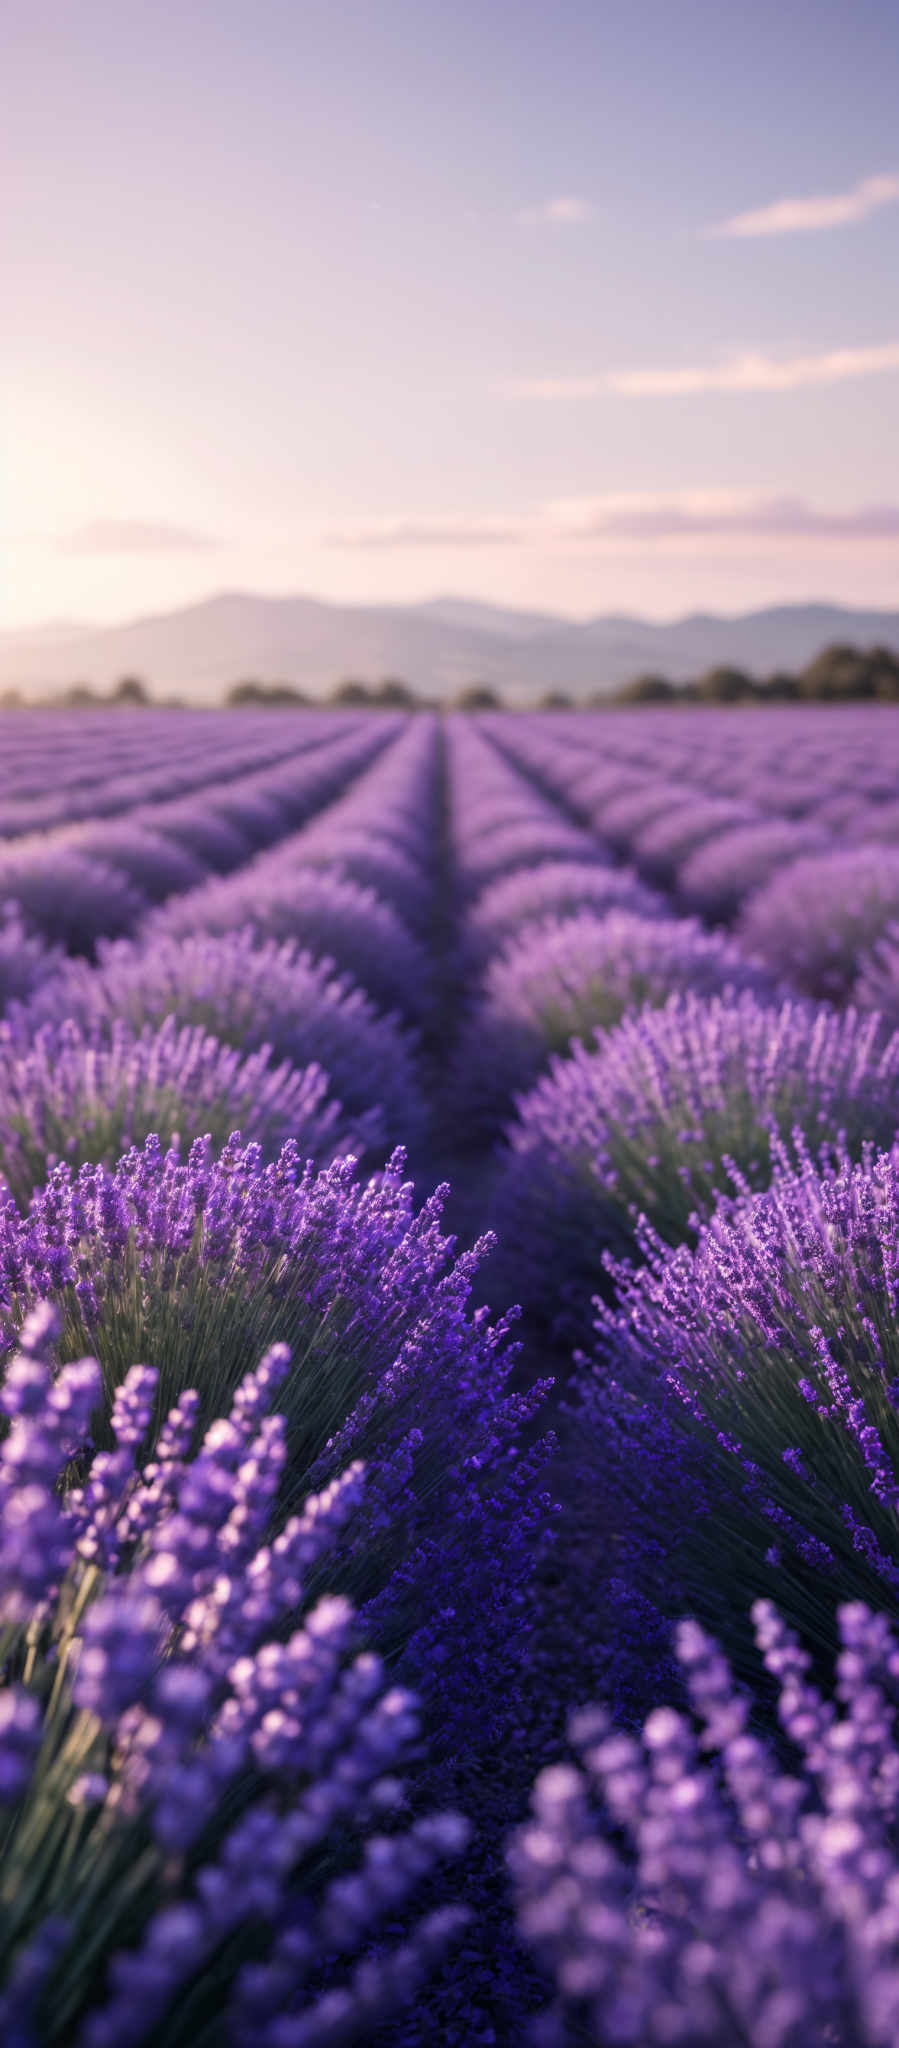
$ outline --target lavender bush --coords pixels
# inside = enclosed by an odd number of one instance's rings
[[[149,947],[165,937],[182,937],[195,932],[225,933],[251,925],[260,940],[292,941],[315,957],[326,959],[363,986],[378,1005],[418,1020],[429,1011],[430,995],[427,955],[393,909],[371,890],[326,872],[310,869],[255,872],[252,866],[230,879],[212,882],[169,903],[146,920],[141,934]]]
[[[819,1009],[793,1001],[767,1006],[749,991],[737,997],[672,996],[664,1006],[628,1016],[590,1051],[576,1045],[522,1100],[499,1175],[495,1203],[496,1228],[514,1267],[515,1293],[546,1308],[559,1297],[580,1305],[580,1323],[600,1276],[603,1250],[633,1248],[635,1218],[642,1213],[669,1244],[680,1244],[721,1194],[738,1185],[764,1187],[772,1175],[772,1139],[799,1131],[814,1145],[841,1143],[855,1156],[865,1143],[889,1145],[898,1125],[899,1035],[886,1033],[877,1017]]]
[[[632,855],[639,868],[656,881],[670,886],[681,863],[686,861],[692,852],[723,832],[754,822],[751,808],[727,798],[694,792],[654,818],[636,834],[631,844]]]
[[[377,1108],[348,1119],[329,1092],[328,1077],[316,1063],[297,1070],[285,1062],[272,1067],[268,1046],[246,1057],[197,1026],[181,1025],[170,1015],[158,1030],[148,1027],[139,1033],[116,1021],[103,1041],[70,1021],[41,1027],[22,1045],[0,1026],[0,1180],[16,1200],[25,1203],[58,1161],[115,1163],[122,1153],[155,1133],[167,1142],[208,1134],[219,1149],[239,1125],[271,1155],[290,1135],[304,1155],[322,1160],[381,1141],[384,1126]]]
[[[888,2048],[899,2036],[899,1786],[897,1763],[899,1647],[884,1618],[856,1602],[841,1606],[835,1702],[810,1682],[810,1660],[771,1604],[761,1600],[752,1609],[757,1643],[778,1693],[778,1715],[796,1764],[786,1769],[772,1743],[752,1731],[749,1700],[734,1685],[727,1663],[696,1621],[684,1621],[677,1630],[677,1651],[691,1714],[660,1706],[649,1715],[638,1738],[618,1731],[602,1707],[579,1712],[569,1726],[578,1764],[558,1763],[541,1773],[534,1790],[531,1818],[513,1839],[509,1855],[521,1934],[555,1980],[556,1998],[532,2032],[541,2048],[588,2042],[598,2048],[732,2048],[737,2041],[749,2048]]]
[[[899,1612],[899,1420],[899,1343],[896,1316],[899,1299],[899,1162],[892,1152],[823,1172],[805,1156],[791,1167],[785,1157],[769,1192],[728,1202],[702,1233],[694,1253],[647,1242],[641,1271],[617,1271],[618,1307],[598,1310],[600,1382],[609,1367],[629,1386],[660,1387],[731,1462],[738,1501],[728,1587],[766,1566],[785,1602],[826,1640],[837,1596],[868,1597]],[[719,1560],[730,1534],[717,1532]]]
[[[62,955],[58,948],[49,948],[42,939],[25,926],[15,900],[0,906],[0,1012],[5,1012],[10,1004],[26,1002],[45,981],[56,974],[62,964]]]
[[[621,1020],[626,1012],[644,1005],[661,1005],[678,989],[700,997],[727,990],[771,994],[767,977],[727,937],[705,931],[695,920],[652,919],[624,910],[611,910],[602,918],[586,910],[567,918],[527,928],[489,963],[480,994],[461,1033],[453,1074],[454,1093],[461,1109],[477,1128],[499,1127],[515,1093],[528,1087],[553,1054],[567,1052],[573,1040],[589,1041]]]
[[[593,862],[551,861],[532,869],[518,870],[489,885],[474,902],[466,921],[464,938],[472,955],[486,957],[510,939],[516,938],[527,927],[536,927],[589,910],[598,918],[616,909],[648,917],[661,916],[664,901],[628,868],[607,868]]]
[[[878,1010],[894,1029],[899,1023],[899,922],[887,926],[879,940],[860,960],[858,977],[852,998],[860,1007]]]
[[[734,827],[704,842],[685,858],[677,873],[677,892],[685,903],[707,918],[731,920],[745,900],[799,857],[820,852],[827,838],[818,825],[797,823],[790,819],[766,819]]]
[[[416,1212],[400,1154],[367,1184],[356,1179],[354,1161],[341,1160],[317,1174],[289,1143],[271,1166],[235,1135],[218,1159],[208,1141],[196,1141],[186,1160],[151,1139],[114,1168],[59,1166],[23,1216],[11,1205],[0,1212],[0,1338],[8,1348],[35,1302],[52,1298],[63,1316],[58,1355],[65,1360],[90,1349],[100,1359],[107,1412],[135,1354],[158,1371],[157,1419],[190,1385],[198,1388],[203,1422],[228,1411],[247,1353],[276,1341],[290,1344],[295,1361],[279,1395],[289,1434],[284,1499],[327,1484],[355,1457],[367,1459],[366,1513],[342,1542],[346,1589],[378,1617],[385,1644],[400,1644],[416,1669],[453,1696],[456,1748],[483,1736],[501,1710],[517,1634],[527,1621],[528,1591],[550,1506],[538,1479],[547,1455],[529,1428],[547,1390],[544,1382],[519,1395],[508,1384],[516,1353],[506,1319],[493,1326],[467,1303],[488,1240],[458,1258],[439,1226],[445,1188]]]
[[[10,1020],[16,1046],[25,1050],[40,1024],[60,1025],[68,1017],[90,1039],[107,1044],[117,1022],[138,1032],[159,1027],[172,1015],[180,1025],[201,1028],[225,1044],[253,1052],[267,1046],[274,1062],[326,1067],[331,1087],[349,1114],[362,1116],[379,1107],[394,1136],[411,1145],[421,1136],[427,1116],[417,1077],[415,1041],[396,1018],[378,1014],[364,991],[337,974],[332,963],[301,951],[295,940],[256,941],[252,927],[232,932],[194,934],[181,939],[161,934],[151,945],[100,941],[96,965],[73,960],[41,986],[31,1002],[18,1008]]]
[[[106,1449],[94,1450],[89,1429],[103,1389],[98,1362],[84,1357],[54,1373],[49,1360],[57,1324],[46,1306],[27,1318],[0,1395],[9,1430],[0,1450],[0,1804],[0,2032],[19,2048],[66,2042],[78,2048],[181,2048],[186,2042],[260,2048],[312,2048],[367,2039],[385,2011],[411,1997],[466,1916],[451,1907],[422,1919],[405,1941],[366,1949],[439,1862],[464,1848],[465,1824],[449,1813],[406,1822],[396,1769],[418,1733],[415,1699],[389,1682],[380,1658],[359,1647],[349,1602],[326,1592],[310,1603],[365,1489],[362,1468],[354,1466],[272,1533],[272,1518],[285,1466],[285,1422],[270,1410],[291,1367],[284,1345],[240,1378],[229,1413],[195,1445],[200,1396],[185,1388],[150,1453],[145,1448],[159,1382],[152,1366],[132,1366],[115,1394]]]
[[[117,868],[91,859],[67,846],[51,844],[30,843],[28,849],[14,847],[0,856],[0,901],[14,901],[25,924],[50,944],[56,944],[73,953],[92,953],[100,936],[120,936],[133,931],[147,908],[146,899]]]
[[[148,816],[136,824],[131,821],[105,822],[82,828],[68,842],[80,853],[122,873],[149,903],[203,884],[208,870],[206,865],[184,847],[176,845],[171,838],[155,832]]]
[[[881,844],[799,859],[749,899],[741,919],[740,934],[748,951],[765,962],[772,972],[810,995],[840,1001],[848,997],[859,970],[861,958],[899,914],[899,848]]]

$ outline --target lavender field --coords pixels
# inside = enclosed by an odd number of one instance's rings
[[[7,712],[0,723],[0,2038],[9,2048],[333,2048],[480,2048],[899,2048],[899,708],[868,706],[432,715],[310,710]]]

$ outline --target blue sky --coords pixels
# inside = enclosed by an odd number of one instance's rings
[[[6,285],[0,627],[59,617],[116,618],[234,587],[393,602],[452,591],[579,614],[622,608],[655,615],[817,596],[872,603],[899,602],[899,28],[892,4],[821,5],[591,4],[266,4],[12,3],[0,29],[4,103],[0,256]]]

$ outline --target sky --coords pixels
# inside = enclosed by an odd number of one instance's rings
[[[617,610],[657,617],[819,598],[866,605],[899,605],[899,24],[893,0],[756,0],[752,8],[695,0],[326,0],[78,0],[7,0],[0,27],[0,273],[3,283],[0,443],[0,630],[66,620],[110,621],[175,607],[226,588],[391,604],[451,593],[582,617]]]

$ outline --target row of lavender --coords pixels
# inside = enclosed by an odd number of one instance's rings
[[[416,1914],[405,1900],[466,1843],[467,1823],[430,1805],[479,1772],[516,1695],[534,1571],[551,1517],[540,1475],[550,1449],[530,1427],[545,1390],[510,1391],[511,1336],[468,1308],[480,1250],[456,1257],[440,1226],[441,1190],[418,1211],[390,1139],[423,1135],[426,1045],[437,1042],[430,935],[438,896],[441,750],[436,723],[374,721],[278,771],[277,822],[252,858],[178,888],[147,888],[129,938],[104,939],[76,900],[65,934],[51,932],[34,873],[70,877],[65,839],[16,846],[10,962],[27,933],[31,987],[8,999],[0,1055],[2,1169],[13,1199],[0,1214],[0,1270],[8,1437],[0,1450],[1,1808],[8,1815],[0,1891],[4,2038],[105,2044],[192,2039],[280,2044],[369,2039],[382,2011],[408,2001],[467,1916],[453,1901]],[[203,792],[197,814],[258,802],[257,777]],[[410,1805],[394,1771],[422,1747],[421,1716],[428,1738]],[[351,1156],[366,1148],[377,1175],[360,1182]]]
[[[494,738],[649,881],[671,891],[682,908],[712,921],[737,922],[745,947],[808,994],[845,1001],[862,969],[862,958],[899,913],[899,717],[891,706],[873,706],[860,713],[841,706],[740,719],[718,712],[699,712],[685,720],[664,712],[650,716],[610,715],[608,719],[484,721]]]
[[[783,881],[782,899],[805,884],[819,933],[834,925],[842,974],[808,973],[809,948],[783,942],[775,883],[748,905],[733,939],[676,914],[686,900],[673,867],[606,823],[611,811],[584,794],[616,779],[582,744],[549,747],[537,721],[485,721],[454,732],[458,877],[470,893],[465,939],[471,994],[452,1076],[456,1113],[472,1128],[502,1133],[493,1176],[493,1211],[515,1287],[556,1333],[581,1339],[562,1417],[562,1560],[528,1650],[535,1685],[614,1704],[576,1714],[570,1728],[577,1759],[547,1768],[510,1855],[522,1929],[556,1979],[556,1996],[537,2030],[541,2042],[729,2044],[894,2043],[899,2039],[899,1785],[894,1763],[899,1656],[890,1627],[899,1594],[899,1180],[895,1150],[898,1054],[888,861],[836,853]],[[880,797],[895,790],[878,727]],[[815,997],[850,990],[864,1007],[834,1008]],[[762,737],[774,764],[777,730]],[[563,797],[567,823],[546,800]]]
[[[34,986],[6,1012],[5,1172],[21,1198],[0,1217],[0,1264],[10,1431],[0,1450],[0,1815],[7,1814],[0,1896],[9,2039],[117,2043],[367,2041],[453,1940],[424,2014],[383,2039],[518,2040],[555,1979],[541,2040],[892,2043],[898,2039],[890,1632],[863,1607],[895,1607],[894,1255],[898,1204],[893,1160],[896,1048],[883,1021],[786,996],[763,961],[682,916],[532,778],[553,783],[556,752],[516,770],[503,732],[426,720],[335,739],[333,799],[247,859],[144,908],[127,942],[77,941],[88,958],[52,959],[34,935]],[[554,1332],[588,1342],[552,1438],[540,1433],[546,1385],[524,1384],[507,1328],[469,1307],[480,1251],[454,1261],[436,1197],[417,1215],[398,1159],[363,1184],[343,1153],[407,1134],[421,1147],[430,1135],[471,1158],[505,1232],[505,1278]],[[573,1727],[582,1767],[553,1766],[509,1852],[523,1938],[547,1971],[542,1987],[511,1938],[497,1858],[535,1762],[559,1748],[565,1708],[600,1688],[633,1724],[653,1689],[678,1683],[666,1625],[674,1612],[700,1614],[754,1680],[745,1617],[756,1600],[756,1628],[802,1767],[785,1768],[764,1689],[751,1708],[701,1627],[682,1628],[676,1648],[710,1767],[684,1714],[655,1712],[639,1742],[591,1711]],[[828,1662],[847,1595],[837,1693],[817,1692],[771,1594]],[[435,1863],[464,1849],[464,1823],[427,1807],[450,1796],[476,1823],[462,1883],[435,1893]],[[203,1047],[232,1055],[229,1087],[206,1087]],[[181,1151],[148,1142],[116,1162],[127,1141],[178,1129]],[[416,1742],[420,1759],[405,1795],[394,1770]],[[257,1144],[222,1143],[238,1112]]]

